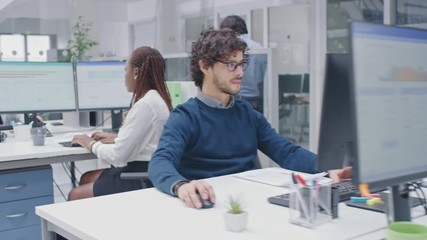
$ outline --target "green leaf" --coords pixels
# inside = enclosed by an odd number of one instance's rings
[[[99,44],[97,42],[90,39],[89,38],[90,27],[92,26],[92,23],[87,23],[85,22],[83,17],[79,15],[76,22],[73,27],[73,31],[74,31],[71,38],[68,42],[68,49],[70,50],[71,60],[74,61],[83,60],[85,56],[86,51],[95,46]]]

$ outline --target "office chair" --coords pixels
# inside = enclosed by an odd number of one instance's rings
[[[295,111],[297,103],[297,99],[295,95],[291,95],[287,96],[284,96],[280,102],[279,109],[279,121],[281,122],[281,126],[283,130],[281,134],[285,135],[288,140],[294,143],[297,143],[297,138],[295,138],[294,133],[294,128],[296,120]]]
[[[142,189],[154,187],[151,181],[148,177],[148,173],[146,172],[123,172],[120,174],[120,178],[124,180],[140,180],[141,182]]]
[[[138,169],[134,172],[128,171],[127,172],[123,172],[120,174],[120,178],[124,180],[140,180],[141,182],[142,189],[147,188],[153,187],[151,180],[148,177],[148,162],[137,162],[139,163],[136,165],[132,165],[137,163],[131,162],[127,164],[129,165],[127,166],[132,166],[133,169]]]
[[[154,186],[153,185],[151,181],[148,177],[148,160],[146,163],[145,161],[143,167],[139,167],[141,171],[135,172],[122,172],[120,176],[121,179],[126,180],[140,180],[142,184],[142,189],[146,188],[150,188]],[[163,120],[155,123],[153,127],[155,128],[157,132],[161,132],[163,129],[164,125],[167,120]]]

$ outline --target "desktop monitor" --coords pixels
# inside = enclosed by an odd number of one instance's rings
[[[53,112],[76,111],[76,106],[75,86],[72,63],[60,62],[0,62],[0,113],[26,113],[49,112]]]
[[[319,137],[318,157],[317,168],[321,171],[325,171],[333,169],[340,169],[351,164],[352,160],[351,148],[355,140],[354,127],[351,127],[350,104],[349,92],[350,90],[349,74],[350,66],[348,54],[340,53],[330,53],[326,55],[324,87],[321,115]]]
[[[282,97],[286,94],[298,94],[302,93],[304,75],[300,74],[286,74],[284,75],[279,75],[279,96]]]
[[[381,25],[359,22],[353,22],[350,27],[351,65],[352,69],[350,77],[350,99],[353,105],[352,117],[355,121],[356,139],[353,167],[353,175],[355,183],[365,183],[372,187],[390,186],[392,199],[389,211],[389,220],[410,220],[410,213],[407,187],[406,183],[423,178],[427,176],[427,149],[424,145],[427,141],[427,129],[426,125],[427,113],[427,42],[427,30]]]
[[[117,131],[121,126],[123,119],[123,109],[129,108],[133,93],[127,91],[125,83],[125,62],[121,61],[114,61],[110,62],[78,62],[76,66],[78,97],[78,108],[80,111],[91,110],[111,110],[111,119],[113,131]]]
[[[304,74],[304,76],[302,90],[303,93],[309,93],[310,89],[310,75],[308,74]]]
[[[125,83],[125,62],[78,62],[76,66],[76,71],[78,95],[78,110],[101,110],[122,109],[126,109],[129,107],[132,97],[132,93],[127,91]]]
[[[190,61],[187,54],[178,54],[180,55],[172,56],[165,56],[166,71],[165,75],[166,81],[192,81],[191,77],[190,68]]]

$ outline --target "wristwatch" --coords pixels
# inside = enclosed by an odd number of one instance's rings
[[[190,180],[181,180],[183,181],[178,181],[173,187],[173,193],[175,196],[179,196],[177,195],[178,191],[179,187],[180,187],[185,184],[190,182]]]

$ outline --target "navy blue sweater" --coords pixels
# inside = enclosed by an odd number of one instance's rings
[[[311,173],[315,172],[316,155],[290,142],[279,134],[272,128],[263,115],[256,111],[245,101],[237,100],[232,107],[225,109],[209,107],[197,98],[193,98],[185,103],[178,106],[172,111],[163,131],[158,147],[149,164],[149,176],[155,187],[164,192],[170,194],[172,185],[178,181],[186,179],[191,180],[206,178],[235,173],[255,169],[254,161],[257,157],[257,148],[282,167],[292,170]]]

